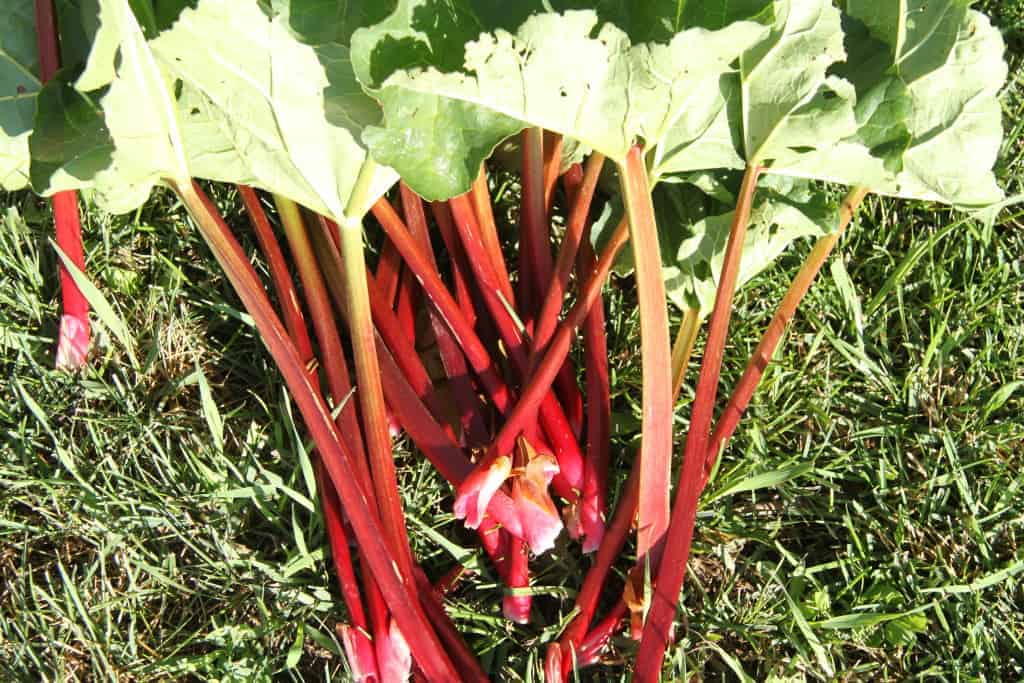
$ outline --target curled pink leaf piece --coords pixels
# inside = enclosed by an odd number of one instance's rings
[[[468,476],[459,488],[454,506],[454,513],[457,518],[464,519],[467,527],[473,529],[478,528],[482,521],[492,497],[510,476],[512,471],[512,460],[507,456],[501,456],[494,460],[491,466],[482,471],[478,469]]]
[[[554,456],[549,453],[538,453],[525,438],[519,438],[516,451],[517,465],[512,483],[512,499],[518,513],[527,543],[534,553],[539,554],[551,548],[563,527],[562,521],[549,493],[549,485],[552,479],[559,470],[558,464]]]

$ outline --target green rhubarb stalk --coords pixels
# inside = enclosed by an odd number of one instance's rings
[[[338,417],[338,425],[352,445],[353,451],[358,454],[365,453],[364,444],[355,403],[347,400],[351,393],[352,386],[347,363],[325,282],[308,237],[300,209],[294,202],[280,195],[274,195],[274,200],[302,284],[314,329],[321,352],[321,363],[325,371],[333,409],[345,402]]]
[[[363,420],[368,458],[381,518],[391,548],[402,576],[411,577],[413,564],[397,482],[397,478],[388,428],[387,412],[375,346],[374,329],[367,285],[367,270],[364,258],[362,216],[354,207],[366,206],[375,169],[375,163],[369,159],[363,164],[343,220],[338,225],[340,246],[343,259],[349,328],[357,380],[357,394]],[[407,634],[411,639],[415,634]]]

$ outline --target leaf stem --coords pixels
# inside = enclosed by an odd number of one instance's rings
[[[839,226],[835,231],[820,238],[816,243],[792,282],[750,359],[742,376],[735,388],[729,402],[718,420],[707,451],[701,486],[702,490],[719,455],[728,443],[751,400],[760,380],[797,308],[806,295],[821,269],[843,234],[869,191],[866,187],[853,187],[841,202]]]
[[[661,270],[661,254],[654,212],[642,150],[636,145],[619,167],[621,187],[629,224],[634,258],[641,326],[641,346],[643,389],[642,404],[643,408],[637,545],[638,565],[650,560],[655,567],[660,556],[669,521],[669,500],[671,481],[672,415],[673,411],[671,377],[665,370],[671,367],[671,358],[666,296]]]
[[[328,410],[309,380],[306,369],[280,321],[276,316],[253,268],[213,205],[196,186],[168,180],[169,184],[182,200],[254,321],[275,362],[278,366],[322,457],[325,466],[347,512],[358,544],[363,550],[370,570],[378,582],[387,603],[403,632],[417,635],[409,641],[415,657],[426,678],[439,683],[459,678],[415,597],[415,587],[397,571],[379,522],[353,469],[352,456],[338,436]]]
[[[658,681],[665,650],[668,643],[692,541],[700,483],[717,392],[717,388],[744,243],[760,167],[749,164],[744,175],[727,246],[696,390],[680,479],[667,535],[672,541],[660,563],[651,565],[657,568],[652,601],[648,611],[637,657],[635,679],[640,683]],[[641,506],[644,494],[641,488]]]

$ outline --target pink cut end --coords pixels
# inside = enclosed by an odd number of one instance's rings
[[[398,629],[394,620],[390,620],[387,637],[379,639],[376,645],[378,665],[382,683],[403,683],[409,680],[412,670],[412,661],[411,652],[406,640]]]
[[[69,315],[63,315],[61,318],[56,357],[56,368],[74,370],[82,367],[86,361],[90,344],[90,330],[88,320]]]
[[[562,651],[560,645],[556,642],[549,644],[546,652],[544,668],[545,676],[545,683],[562,683],[564,679],[562,675]]]
[[[530,616],[532,601],[531,596],[506,595],[503,599],[503,615],[512,622],[519,624],[528,624],[530,621]]]
[[[508,456],[500,456],[491,465],[482,471],[478,468],[468,477],[459,488],[454,507],[454,513],[457,518],[464,519],[466,527],[473,529],[479,528],[491,499],[511,474],[512,462]]]
[[[379,679],[377,672],[373,644],[367,634],[361,630],[347,625],[339,625],[338,630],[350,669],[355,683],[378,683]]]

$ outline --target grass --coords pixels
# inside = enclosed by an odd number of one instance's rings
[[[1020,680],[1024,675],[1024,550],[1024,474],[1018,457],[1024,452],[1024,219],[1010,209],[992,229],[928,205],[872,199],[803,307],[704,498],[685,594],[683,641],[668,657],[678,679],[700,672],[707,680],[736,680],[740,669],[753,680]],[[132,353],[101,320],[92,364],[77,378],[51,370],[57,316],[56,269],[46,205],[21,193],[0,198],[0,473],[0,680],[346,680],[333,626],[344,616],[324,556],[325,540],[296,425],[265,352],[202,244],[167,195],[159,195],[137,216],[110,218],[91,211],[86,218],[88,272],[130,334]],[[563,544],[537,563],[535,584],[545,626],[514,627],[500,619],[500,592],[486,575],[470,579],[450,601],[451,611],[491,671],[501,680],[540,680],[538,649],[557,629],[587,561]],[[435,577],[473,541],[450,517],[450,500],[429,468],[401,446],[400,477],[417,554]],[[617,280],[608,301],[619,482],[637,441],[640,390],[636,309],[631,283]],[[731,387],[807,246],[793,249],[774,270],[740,295],[722,386]],[[1010,195],[1024,191],[1022,92],[1013,84],[1004,96],[1009,132],[999,172]],[[584,680],[624,679],[631,646],[619,640],[607,666],[586,672]],[[995,11],[1014,45],[1024,22],[1021,3],[1000,3]],[[216,197],[236,226],[245,226],[233,196],[224,190]],[[1015,44],[1012,74],[1022,62]]]

